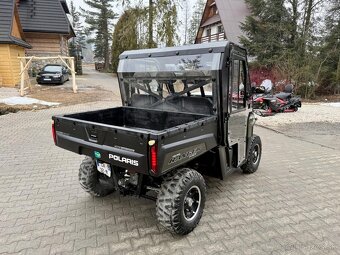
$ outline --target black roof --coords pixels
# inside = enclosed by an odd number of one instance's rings
[[[31,32],[52,33],[65,34],[74,36],[74,32],[72,27],[67,17],[66,13],[69,13],[65,0],[21,0],[19,3],[19,10],[20,18],[24,33],[25,32]]]
[[[14,15],[15,5],[15,1],[11,0],[1,0],[0,17],[0,44],[13,44],[21,46],[27,48],[31,48],[31,45],[19,38],[17,38],[11,35]]]
[[[136,58],[159,57],[179,55],[189,55],[209,53],[218,53],[225,52],[226,47],[229,45],[230,41],[218,41],[220,42],[215,42],[200,44],[187,45],[181,46],[161,48],[144,49],[138,50],[134,50],[126,51],[121,54],[119,58],[122,59],[127,58],[131,59]]]

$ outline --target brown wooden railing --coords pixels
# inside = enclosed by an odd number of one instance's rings
[[[213,34],[209,36],[206,36],[199,38],[197,42],[199,43],[203,43],[217,41],[221,41],[226,39],[226,37],[224,33],[216,33],[218,34]]]

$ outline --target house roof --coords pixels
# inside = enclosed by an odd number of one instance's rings
[[[244,0],[215,0],[221,19],[225,32],[227,39],[236,43],[239,43],[239,38],[243,33],[240,27],[241,22],[244,22],[246,17],[250,15],[250,12]]]
[[[211,25],[217,23],[221,21],[221,19],[219,15],[220,14],[217,14],[207,19],[201,26],[201,27],[205,27],[209,25]]]
[[[24,33],[25,32],[30,32],[53,33],[64,34],[74,36],[74,32],[72,27],[66,15],[69,11],[65,0],[19,0],[19,10],[20,18]]]
[[[13,44],[21,46],[27,48],[31,48],[31,45],[26,42],[20,38],[15,37],[11,35],[12,33],[13,19],[15,16],[15,1],[11,0],[2,0],[1,2],[0,15],[0,44]]]

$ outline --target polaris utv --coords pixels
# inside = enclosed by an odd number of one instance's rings
[[[156,200],[156,214],[159,222],[172,232],[183,235],[188,234],[197,226],[203,213],[206,196],[206,187],[203,175],[223,179],[235,169],[240,168],[247,174],[255,172],[259,166],[262,148],[260,138],[252,133],[256,119],[252,111],[252,94],[249,80],[246,50],[230,42],[225,41],[213,43],[157,49],[127,51],[121,54],[118,71],[119,84],[121,93],[122,107],[58,116],[54,116],[52,129],[55,143],[59,147],[87,156],[80,166],[79,180],[83,189],[94,196],[105,196],[116,190],[125,195],[134,195]]]

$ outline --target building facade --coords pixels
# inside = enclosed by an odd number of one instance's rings
[[[64,56],[68,56],[68,40],[76,35],[75,34],[67,16],[70,13],[67,5],[66,0],[17,0],[17,4],[24,34],[27,42],[33,47],[26,50],[26,56],[55,56],[59,55]]]
[[[1,0],[0,9],[0,86],[4,86],[13,87],[19,83],[20,61],[18,57],[31,56],[68,56],[68,40],[75,36],[73,29],[67,17],[69,10],[65,0]],[[33,66],[36,70],[48,62],[54,62],[49,60],[44,62],[34,62]]]
[[[249,10],[244,0],[207,0],[207,1],[202,17],[199,30],[197,33],[197,35],[195,43],[201,43],[224,40],[228,40],[235,43],[239,43],[239,38],[242,34],[240,27],[241,22],[244,22],[246,17],[250,14]]]
[[[12,87],[19,82],[20,64],[20,59],[17,57],[25,57],[25,49],[30,49],[31,45],[25,41],[25,37],[21,25],[18,10],[16,5],[13,0],[2,0],[0,10],[0,77],[0,86]]]

